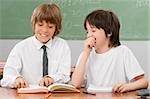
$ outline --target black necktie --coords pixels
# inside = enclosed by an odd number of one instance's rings
[[[44,44],[41,48],[43,49],[43,77],[46,75],[48,75],[48,59],[46,50],[46,46]]]

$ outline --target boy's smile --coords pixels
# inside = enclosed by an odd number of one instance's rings
[[[46,43],[51,39],[52,39],[52,38],[54,34],[56,29],[56,25],[54,24],[48,23],[45,21],[41,21],[43,22],[37,22],[35,25],[35,35],[36,37],[40,42],[45,44]]]

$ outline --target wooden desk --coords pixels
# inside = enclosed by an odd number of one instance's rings
[[[52,95],[47,98],[44,98],[48,96],[48,94],[40,93],[42,94],[18,94],[16,93],[16,89],[14,89],[4,88],[0,87],[0,98],[3,99],[55,99],[53,98],[58,99],[73,99],[71,98],[76,99],[140,99],[140,97],[138,96],[136,96],[136,92],[135,91],[121,94],[117,93],[116,94],[110,93],[96,93],[96,95],[90,95],[81,93],[83,92],[79,93],[52,93]]]

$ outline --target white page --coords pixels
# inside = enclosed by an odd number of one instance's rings
[[[46,89],[47,91],[47,88],[43,86],[36,85],[32,84],[30,84],[29,87],[23,88],[19,88],[22,90],[28,90],[41,89]]]
[[[89,85],[89,87],[87,89],[88,92],[112,92],[112,87],[110,86],[102,86],[100,87],[92,85]]]

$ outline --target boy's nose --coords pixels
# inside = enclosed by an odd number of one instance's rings
[[[45,27],[41,30],[44,32],[48,32],[48,28]]]

